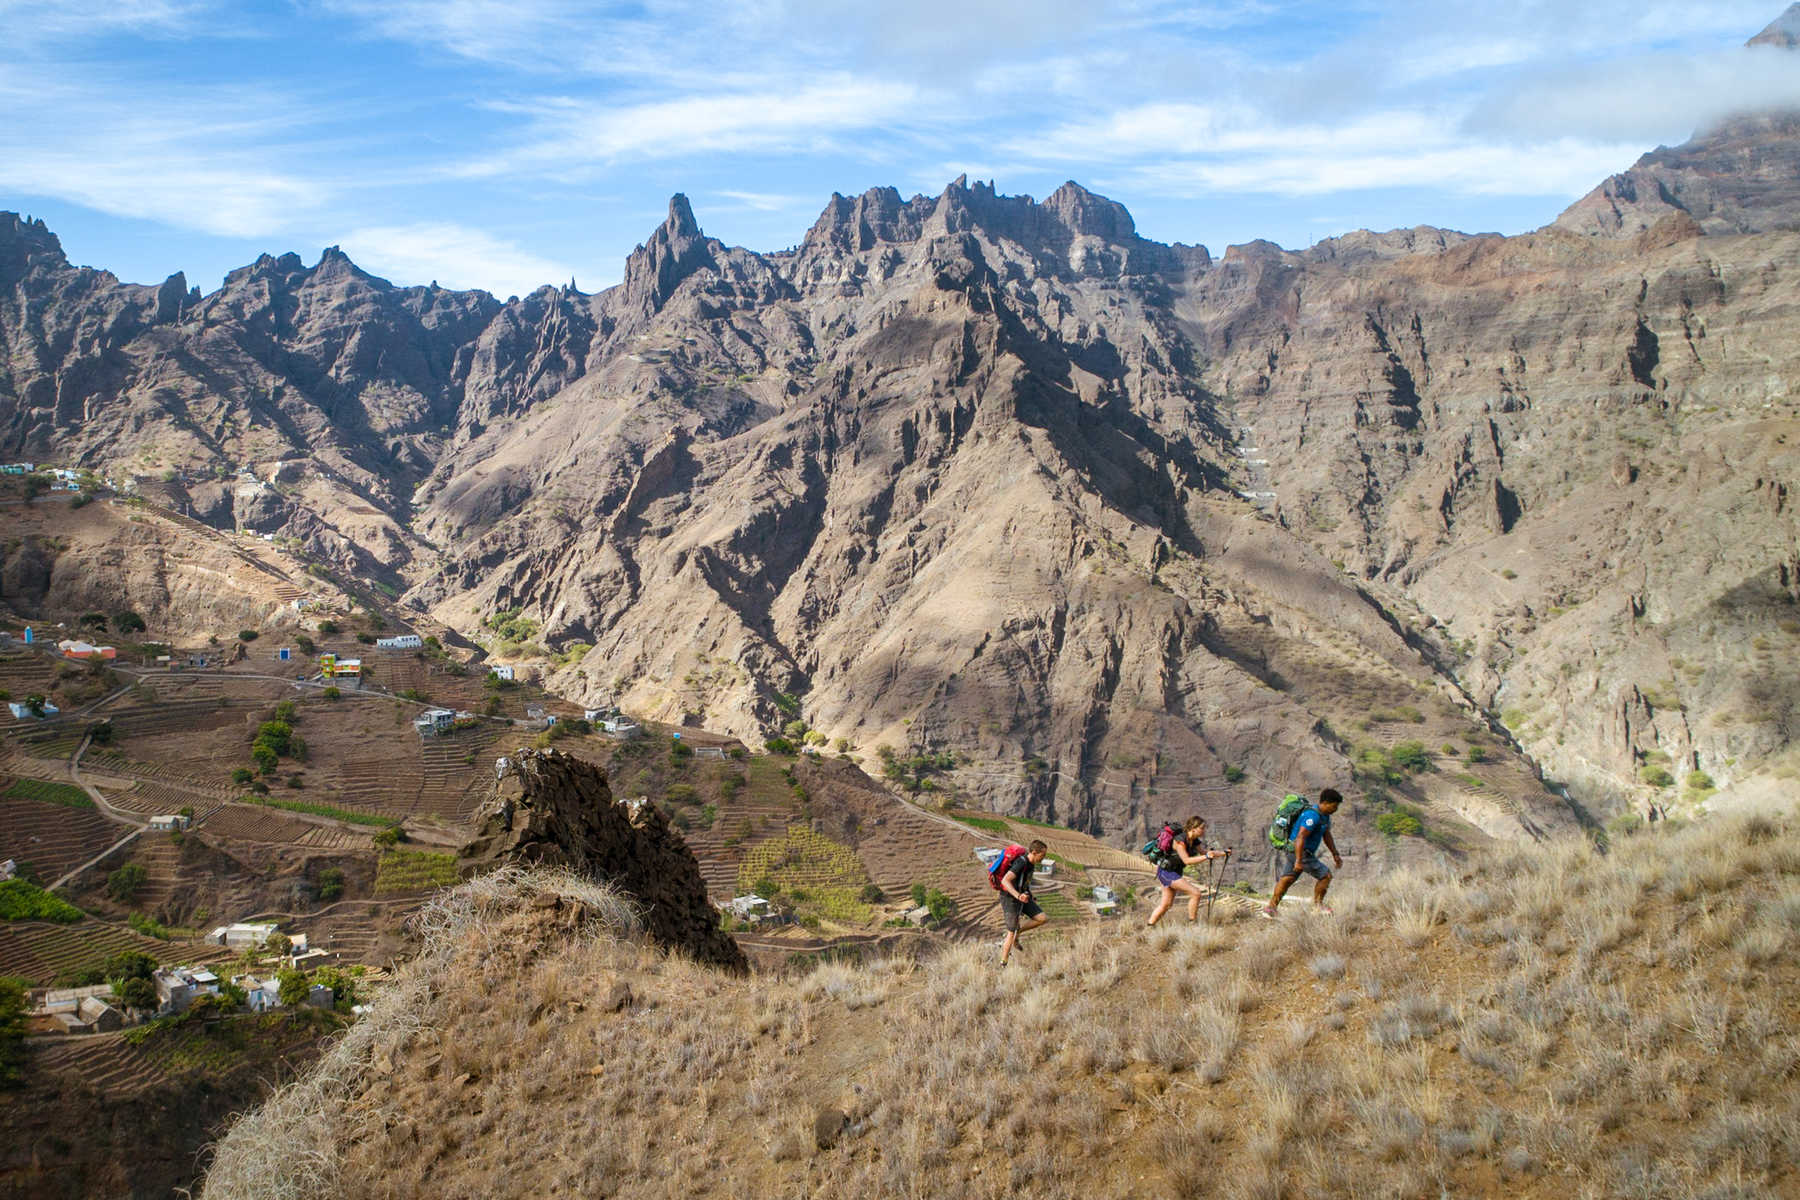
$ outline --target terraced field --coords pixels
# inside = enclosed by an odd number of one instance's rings
[[[228,804],[217,809],[206,821],[205,830],[209,839],[225,838],[269,844],[291,844],[327,850],[360,850],[369,847],[370,830],[355,832],[306,820],[271,808]]]
[[[134,1044],[130,1031],[34,1044],[30,1070],[36,1075],[62,1080],[67,1087],[78,1081],[116,1101],[169,1088],[179,1077],[202,1072],[215,1083],[245,1066],[271,1073],[277,1059],[299,1052],[307,1060],[328,1028],[316,1014],[303,1014],[299,1020],[284,1012],[257,1016],[243,1015],[217,1026],[192,1025],[162,1032]]]
[[[128,949],[140,951],[162,962],[222,962],[232,955],[222,947],[186,942],[166,942],[142,936],[127,927],[89,918],[66,926],[39,922],[0,922],[0,974],[25,978],[35,985],[49,985],[60,976],[97,965],[109,956]]]
[[[159,704],[152,706],[133,706],[110,711],[106,714],[117,737],[122,739],[214,729],[243,724],[245,709],[229,707],[222,698],[200,698]]]
[[[230,791],[208,776],[158,762],[145,762],[131,759],[115,751],[90,749],[83,757],[81,765],[83,769],[114,776],[161,783],[203,793],[225,795]]]
[[[132,900],[132,907],[149,914],[155,914],[173,897],[180,886],[180,870],[181,848],[170,834],[144,834],[134,842],[131,859],[146,869],[146,879]]]
[[[0,794],[0,859],[12,859],[27,864],[47,883],[109,847],[127,831],[106,818],[89,803],[87,807],[74,807]]]
[[[224,802],[217,791],[203,791],[162,783],[139,782],[127,790],[107,794],[108,802],[118,809],[144,817],[179,813],[184,808],[192,807],[196,823],[203,821]]]
[[[379,895],[429,890],[454,885],[458,879],[456,858],[452,854],[421,851],[391,850],[381,855],[378,865],[374,891]]]

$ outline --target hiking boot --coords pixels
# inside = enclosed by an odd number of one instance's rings
[[[1257,910],[1260,917],[1264,919],[1271,920],[1276,919],[1277,913],[1275,909],[1271,906],[1265,906]]]
[[[1324,904],[1316,904],[1313,908],[1315,915],[1326,916],[1330,916],[1334,915],[1334,911],[1331,906]]]

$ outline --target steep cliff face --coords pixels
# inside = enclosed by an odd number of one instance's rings
[[[64,448],[93,464],[179,466],[208,517],[296,535],[319,557],[411,587],[408,600],[471,632],[492,612],[523,608],[552,652],[552,683],[574,697],[759,738],[798,717],[829,740],[957,756],[950,782],[968,799],[1128,837],[1176,809],[1204,803],[1252,826],[1272,790],[1341,782],[1366,747],[1410,732],[1436,746],[1473,736],[1515,772],[1501,804],[1451,765],[1406,785],[1414,798],[1505,834],[1572,820],[1489,726],[1497,718],[1600,808],[1651,798],[1639,771],[1658,756],[1729,783],[1790,742],[1796,685],[1783,668],[1800,535],[1790,501],[1797,233],[1785,232],[1800,122],[1752,117],[1645,162],[1655,169],[1524,238],[1474,237],[1428,227],[1338,238],[1297,254],[1260,242],[1224,254],[1145,241],[1122,206],[1068,183],[1040,203],[960,179],[935,197],[835,196],[795,251],[762,255],[708,239],[684,197],[627,263],[623,285],[595,296],[549,287],[504,306],[483,294],[390,286],[331,251],[310,269],[293,256],[260,259],[208,298],[71,268],[41,225],[0,224],[0,428],[9,452]],[[199,485],[201,469],[298,462],[276,485]],[[1397,730],[1370,714],[1416,711],[1423,727]]]

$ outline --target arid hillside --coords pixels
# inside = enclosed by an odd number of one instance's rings
[[[456,1197],[507,1194],[808,1196],[830,1191],[937,1196],[1620,1195],[1787,1194],[1800,1185],[1800,1035],[1791,1006],[1800,923],[1800,858],[1792,809],[1622,838],[1605,854],[1579,838],[1495,857],[1466,872],[1426,871],[1341,890],[1336,918],[1311,917],[1292,904],[1273,925],[1223,905],[1200,927],[1102,924],[1029,936],[1016,962],[999,970],[992,945],[963,944],[926,958],[831,964],[797,977],[732,977],[657,950],[639,935],[626,898],[566,876],[503,872],[466,885],[433,906],[425,952],[318,1068],[237,1124],[218,1148],[206,1195]],[[591,918],[572,931],[565,916],[576,902]]]
[[[1070,182],[1040,201],[960,178],[933,198],[881,188],[831,200],[797,248],[766,255],[709,239],[682,195],[604,293],[545,287],[521,299],[390,285],[330,249],[317,264],[267,255],[202,297],[177,278],[151,289],[71,265],[41,222],[0,221],[0,450],[171,479],[166,499],[217,526],[279,533],[314,565],[368,581],[508,659],[535,661],[564,696],[760,741],[793,725],[861,755],[951,756],[937,784],[982,807],[1075,825],[1123,844],[1197,799],[1249,830],[1275,793],[1358,777],[1374,801],[1436,808],[1458,836],[1521,837],[1770,786],[1797,731],[1800,541],[1790,440],[1800,435],[1792,313],[1800,261],[1791,176],[1800,123],[1777,114],[1743,119],[1646,159],[1537,233],[1507,239],[1426,228],[1346,235],[1294,253],[1260,242],[1225,251],[1144,240],[1124,207]],[[1432,771],[1395,771],[1382,760],[1400,743],[1434,756]]]

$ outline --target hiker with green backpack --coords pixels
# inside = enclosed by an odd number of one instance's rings
[[[1274,919],[1284,895],[1303,872],[1315,878],[1314,897],[1315,912],[1329,916],[1333,910],[1324,903],[1333,873],[1316,855],[1321,843],[1330,851],[1335,868],[1342,868],[1342,862],[1330,830],[1331,816],[1341,804],[1342,797],[1335,789],[1327,788],[1321,792],[1316,807],[1310,805],[1300,796],[1289,794],[1278,808],[1268,837],[1279,855],[1278,862],[1286,868],[1276,884],[1269,904],[1258,914],[1267,919]]]
[[[1165,823],[1157,839],[1145,846],[1145,853],[1157,866],[1157,880],[1162,889],[1160,899],[1145,925],[1152,928],[1172,906],[1177,890],[1188,895],[1188,920],[1191,925],[1197,922],[1200,901],[1205,894],[1197,883],[1185,875],[1185,867],[1227,856],[1229,851],[1208,850],[1204,844],[1206,821],[1198,815],[1188,818],[1179,832],[1172,823]]]

